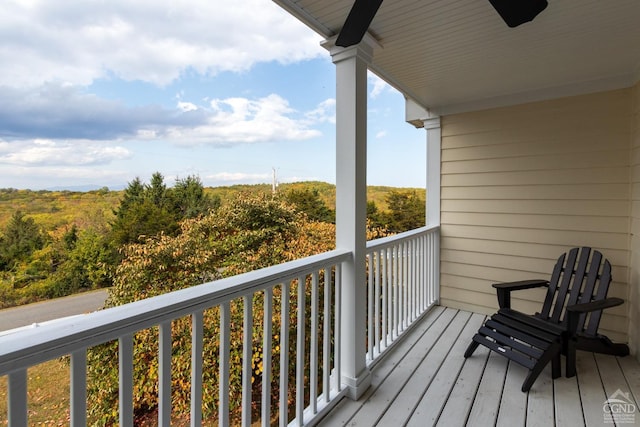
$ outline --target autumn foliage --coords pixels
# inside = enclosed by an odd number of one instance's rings
[[[144,243],[127,245],[124,251],[124,258],[117,270],[108,305],[115,306],[214,280],[219,278],[273,265],[334,249],[335,227],[330,223],[311,221],[305,215],[278,197],[245,194],[240,196],[235,203],[224,206],[214,213],[201,218],[182,221],[177,236],[162,235],[147,239]],[[117,343],[111,343],[92,349],[89,355],[90,414],[93,422],[104,424],[115,423],[118,393],[117,370]],[[157,404],[158,371],[157,360],[157,329],[141,331],[135,337],[134,385],[135,409],[139,417],[153,410]],[[191,318],[176,319],[172,324],[172,406],[175,413],[188,413],[190,401],[191,347]],[[204,312],[203,389],[203,410],[205,418],[215,417],[218,402],[220,327],[218,307]],[[231,356],[230,397],[232,418],[240,416],[239,407],[242,392],[241,373],[243,300],[231,301]],[[254,376],[252,380],[254,392],[259,393],[261,381],[261,355],[263,308],[263,293],[256,293],[253,297]],[[281,287],[275,287],[274,292],[274,331],[279,331]],[[295,313],[297,288],[291,291],[291,313]],[[277,385],[278,357],[274,356],[274,380]],[[274,353],[278,351],[277,333],[274,334]],[[296,325],[293,316],[290,324]]]

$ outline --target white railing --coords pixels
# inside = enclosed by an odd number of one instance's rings
[[[203,343],[205,339],[203,320],[205,311],[218,306],[220,327],[219,364],[220,392],[216,418],[220,426],[229,426],[229,378],[233,363],[239,363],[242,374],[242,426],[250,426],[259,420],[263,426],[269,426],[277,419],[279,425],[306,425],[329,407],[330,403],[342,394],[340,382],[340,349],[336,344],[340,342],[340,274],[342,264],[351,259],[351,253],[338,250],[244,274],[81,316],[59,321],[52,324],[0,337],[0,376],[8,375],[8,406],[9,426],[28,426],[27,368],[63,356],[70,355],[70,414],[72,426],[86,426],[87,419],[87,349],[103,343],[118,340],[119,388],[119,426],[133,426],[134,336],[138,331],[158,327],[158,426],[169,426],[171,419],[171,387],[172,321],[187,316],[191,318],[191,426],[202,424]],[[253,296],[261,293],[264,312],[261,355],[262,367],[261,413],[252,417],[252,386],[254,341]],[[230,360],[230,306],[237,300],[242,301],[243,313],[242,361]],[[273,376],[279,376],[279,402],[271,402]],[[272,354],[279,355],[279,374],[272,371]],[[274,291],[280,295],[281,305],[274,310]],[[280,322],[280,331],[273,331],[273,316]],[[295,368],[291,368],[290,355],[296,358]],[[290,328],[290,319],[295,319],[296,327]],[[289,399],[295,399],[295,405],[289,405]],[[296,337],[290,337],[290,329],[294,331]]]
[[[118,400],[119,426],[133,425],[134,409],[134,349],[136,332],[154,328],[158,329],[158,426],[169,426],[171,421],[172,323],[187,316],[191,324],[191,426],[202,424],[203,346],[206,338],[204,323],[214,308],[219,324],[219,395],[216,417],[220,426],[230,425],[230,372],[242,371],[241,424],[267,426],[277,421],[279,425],[313,425],[345,392],[340,383],[340,329],[354,326],[341,324],[341,266],[352,259],[351,252],[336,250],[330,252],[85,315],[61,320],[19,333],[0,336],[0,377],[7,374],[9,426],[28,426],[27,368],[63,356],[70,356],[70,417],[72,426],[85,426],[87,422],[87,350],[93,347],[116,340],[118,344],[119,395]],[[439,228],[423,228],[398,235],[372,241],[367,244],[368,292],[366,330],[367,362],[370,366],[413,324],[438,301]],[[242,331],[242,357],[231,360],[231,307],[242,307],[241,327]],[[252,359],[256,352],[262,363],[261,389],[258,394],[251,383],[253,372]],[[253,318],[257,303],[263,310],[263,320]],[[252,393],[261,395],[259,402],[252,402]],[[260,413],[252,415],[252,406],[260,407]],[[276,398],[272,397],[275,387],[280,391]]]
[[[367,363],[373,364],[383,352],[396,342],[397,338],[439,301],[439,227],[424,227],[394,236],[374,240],[367,243],[367,327]]]

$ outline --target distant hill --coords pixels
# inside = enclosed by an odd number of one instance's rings
[[[85,191],[55,190],[54,191],[42,190],[35,191],[31,190],[0,189],[0,229],[4,228],[11,215],[18,209],[26,215],[35,219],[36,223],[48,230],[52,230],[67,227],[74,223],[80,228],[84,228],[92,224],[104,224],[112,219],[114,210],[118,205],[123,194],[122,190],[115,191],[104,187],[100,189]],[[317,191],[321,198],[331,209],[335,209],[335,185],[317,181],[307,181],[301,182],[280,184],[276,190],[281,193],[285,193],[294,189],[299,190],[307,189]],[[258,192],[269,193],[273,190],[270,184],[257,184],[255,185],[238,185],[219,187],[208,187],[204,190],[209,194],[219,196],[223,203],[233,199],[238,193],[247,192]],[[385,197],[390,192],[401,188],[384,186],[369,186],[367,192],[368,201],[374,201],[379,210],[387,211]],[[402,190],[415,190],[421,192],[426,190],[414,188],[402,188]]]
[[[335,209],[335,185],[324,182],[316,181],[303,181],[305,182],[287,183],[280,184],[276,190],[281,193],[286,193],[287,191],[308,189],[317,191],[321,198],[331,209]],[[273,187],[269,184],[257,184],[253,185],[235,185],[231,186],[207,188],[208,193],[220,196],[223,203],[233,198],[237,193],[244,192],[261,192],[270,193]],[[389,210],[386,201],[386,196],[389,192],[398,190],[409,191],[425,192],[425,189],[415,188],[403,188],[387,186],[369,186],[367,189],[367,200],[375,202],[376,206],[383,211]]]

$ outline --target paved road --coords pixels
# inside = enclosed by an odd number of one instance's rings
[[[0,310],[0,331],[16,328],[59,318],[91,312],[102,308],[107,296],[107,290],[102,290],[87,292],[66,297],[2,310]]]

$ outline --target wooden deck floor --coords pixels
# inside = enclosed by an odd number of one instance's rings
[[[527,370],[481,347],[467,360],[462,356],[472,336],[484,320],[486,316],[437,306],[393,349],[372,369],[372,385],[357,402],[344,397],[320,423],[321,426],[417,426],[421,427],[435,425],[451,427],[456,426],[591,426],[614,425],[606,419],[603,407],[609,397],[626,398],[617,391],[628,394],[634,407],[627,418],[640,426],[640,414],[637,410],[640,399],[640,364],[632,357],[619,358],[578,351],[577,377],[551,380],[550,367],[537,379],[529,393],[522,393],[520,389]],[[634,425],[619,423],[615,425]]]

